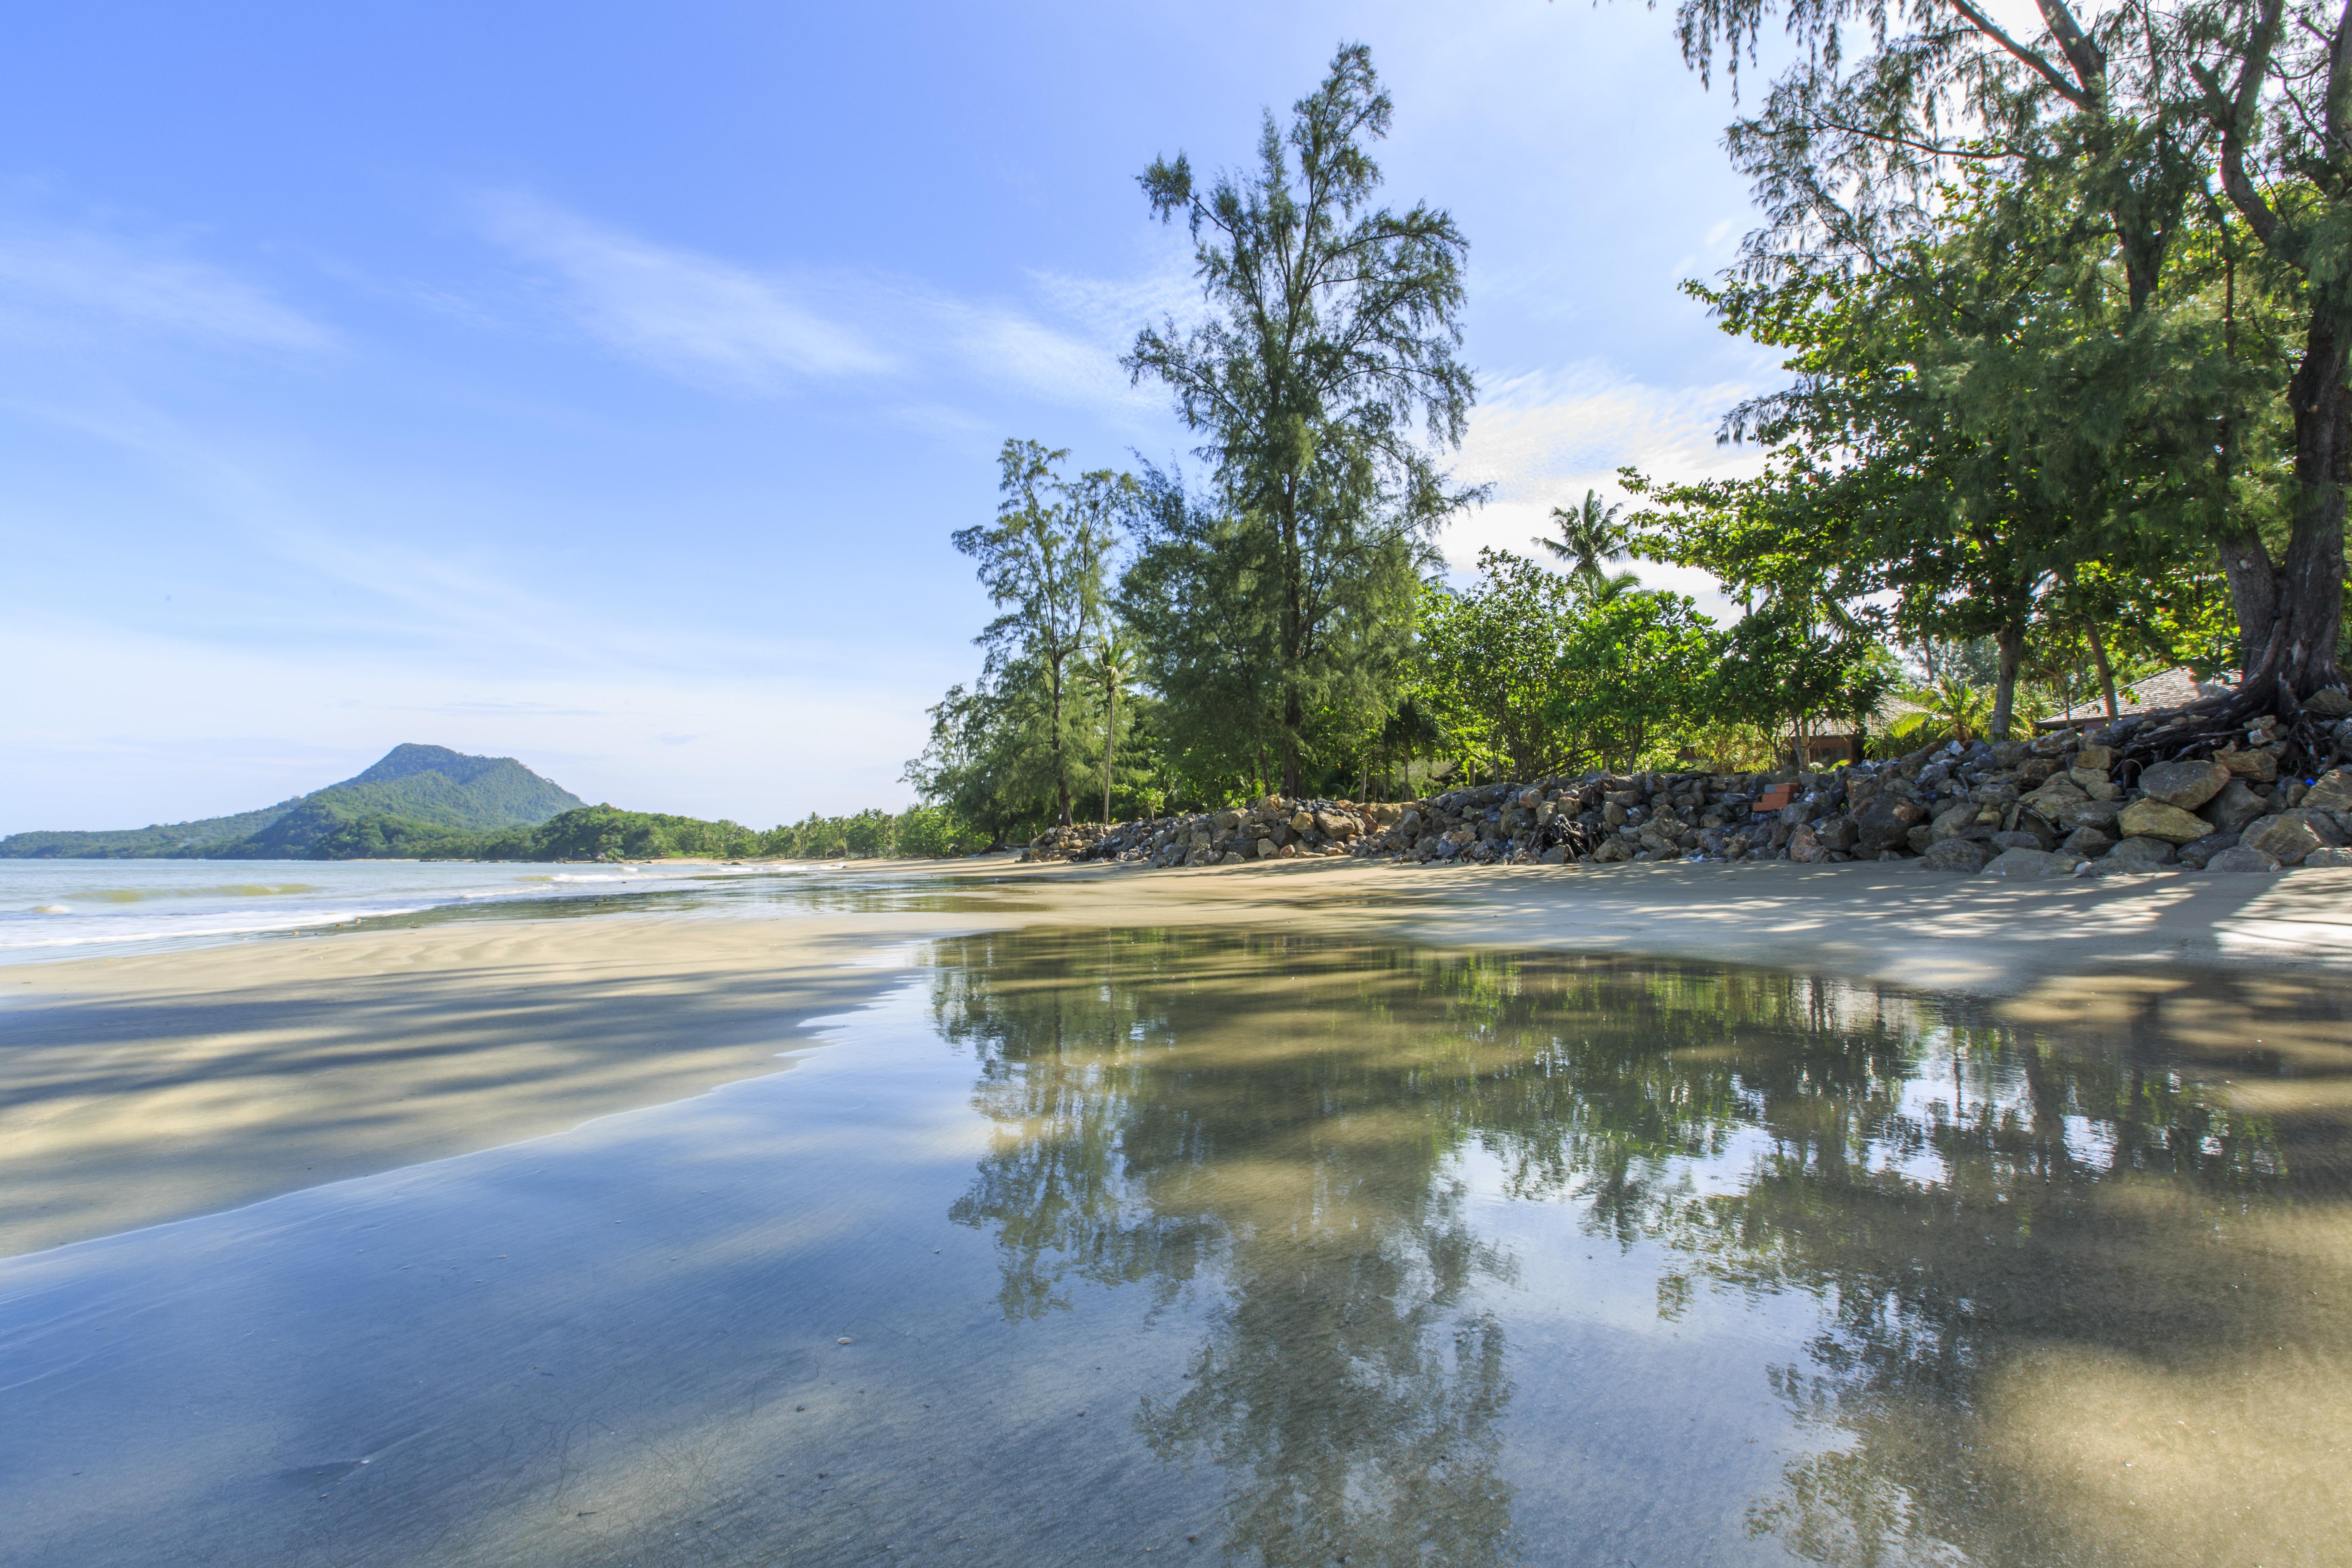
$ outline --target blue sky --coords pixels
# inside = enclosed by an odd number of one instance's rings
[[[1451,560],[1527,535],[1624,461],[1682,476],[1744,466],[1712,439],[1723,406],[1775,378],[1769,357],[1722,335],[1675,286],[1725,266],[1753,214],[1717,141],[1732,104],[1683,70],[1665,15],[1626,5],[1053,6],[410,4],[89,5],[21,10],[0,63],[0,523],[9,613],[0,624],[0,830],[133,826],[252,807],[348,775],[403,740],[516,756],[590,799],[755,823],[900,802],[928,703],[972,670],[986,606],[946,535],[993,509],[996,447],[1009,435],[1070,447],[1086,467],[1183,454],[1188,441],[1156,387],[1130,387],[1115,362],[1147,316],[1193,308],[1185,237],[1150,221],[1133,176],[1160,152],[1214,167],[1247,158],[1261,110],[1301,97],[1343,37],[1368,42],[1397,108],[1381,159],[1392,199],[1448,206],[1472,243],[1466,348],[1482,395],[1458,471],[1496,485],[1496,500],[1446,534]]]

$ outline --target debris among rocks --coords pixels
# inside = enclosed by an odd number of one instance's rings
[[[1808,864],[1914,859],[1943,872],[2040,878],[2285,865],[2352,865],[2352,768],[2336,765],[2310,781],[2281,773],[2289,745],[2274,721],[2259,720],[2216,754],[2142,764],[2128,753],[2129,720],[2094,738],[2065,731],[2025,742],[1953,743],[1825,772],[1785,774],[1692,773],[1593,773],[1471,786],[1399,805],[1268,797],[1244,806],[1114,825],[1055,827],[1032,841],[1023,859],[1196,867],[1345,856],[1472,865],[1784,860]],[[2331,763],[2352,757],[2352,713],[2330,725]]]

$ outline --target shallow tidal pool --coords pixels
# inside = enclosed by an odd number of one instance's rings
[[[2344,1563],[2352,1547],[2352,994],[2312,982],[2189,974],[2055,984],[2000,1003],[1706,965],[1418,951],[1259,932],[1030,931],[938,942],[884,1005],[840,1018],[777,1074],[530,1142],[297,1194],[236,1211],[0,1262],[0,1559],[29,1564],[1055,1564]]]

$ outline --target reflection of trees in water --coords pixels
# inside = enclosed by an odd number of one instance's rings
[[[1001,1131],[953,1217],[996,1234],[1009,1316],[1034,1316],[1056,1305],[1066,1275],[1108,1284],[1148,1280],[1173,1292],[1215,1260],[1223,1301],[1180,1394],[1146,1402],[1139,1424],[1156,1452],[1175,1460],[1200,1454],[1236,1479],[1224,1510],[1228,1552],[1276,1563],[1486,1563],[1508,1561],[1509,1490],[1496,1478],[1499,1415],[1509,1395],[1500,1325],[1463,1305],[1472,1280],[1509,1268],[1463,1220],[1460,1186],[1443,1169],[1458,1139],[1437,1129],[1476,1120],[1442,1108],[1480,1082],[1467,1058],[1404,1049],[1322,953],[1313,959],[1321,974],[1281,975],[1282,945],[1133,935],[1055,941],[982,939],[943,952],[934,994],[942,1028],[980,1059],[979,1103]],[[1412,995],[1418,978],[1406,968],[1379,978]]]
[[[1000,1131],[954,1217],[996,1234],[1010,1316],[1050,1310],[1066,1277],[1177,1290],[1213,1271],[1224,1303],[1181,1395],[1145,1404],[1142,1430],[1163,1457],[1205,1454],[1238,1479],[1227,1505],[1231,1546],[1271,1563],[1495,1562],[1509,1552],[1496,1421],[1509,1394],[1501,1324],[1463,1305],[1473,1283],[1511,1268],[1465,1223],[1454,1161],[1474,1147],[1497,1162],[1513,1194],[1572,1200],[1591,1233],[1664,1243],[1685,1260],[1659,1285],[1662,1314],[1685,1310],[1694,1287],[1812,1295],[1826,1316],[1805,1365],[1777,1370],[1779,1392],[1829,1440],[1753,1512],[1754,1526],[1817,1562],[2037,1561],[2053,1522],[1974,1439],[1982,1375],[2008,1350],[2053,1342],[2199,1346],[2243,1333],[2281,1293],[2182,1289],[2184,1260],[2217,1216],[2293,1192],[2293,1131],[2229,1113],[2186,1077],[2151,1027],[2105,1051],[2062,1054],[1951,1004],[1929,1004],[1799,977],[1608,962],[1443,958],[1276,938],[1132,932],[980,938],[944,945],[933,990],[940,1027],[979,1060],[978,1100]],[[2133,1180],[2191,1196],[2174,1204],[2115,1201]]]

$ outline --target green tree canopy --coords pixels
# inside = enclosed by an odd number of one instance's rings
[[[1004,611],[974,639],[989,650],[988,674],[1002,677],[1016,661],[1032,668],[1044,680],[1047,708],[1045,740],[1060,823],[1071,822],[1070,767],[1065,746],[1067,668],[1099,626],[1105,602],[1108,569],[1120,519],[1132,505],[1137,487],[1131,478],[1100,469],[1067,481],[1056,470],[1069,452],[1046,450],[1040,443],[1007,438],[1001,454],[1003,500],[994,523],[959,530],[951,536],[957,548],[978,562],[977,574],[995,605]]]
[[[1139,333],[1125,363],[1134,377],[1164,381],[1213,472],[1212,504],[1159,508],[1145,536],[1130,601],[1182,590],[1214,594],[1188,606],[1218,628],[1206,645],[1163,616],[1138,617],[1139,632],[1180,632],[1187,645],[1158,655],[1170,667],[1225,666],[1244,648],[1255,669],[1222,669],[1223,722],[1276,750],[1285,792],[1296,794],[1318,742],[1315,714],[1362,713],[1374,729],[1396,693],[1391,625],[1409,619],[1421,557],[1433,529],[1476,493],[1450,487],[1431,449],[1459,446],[1474,394],[1471,372],[1457,358],[1465,243],[1448,214],[1421,203],[1403,212],[1372,205],[1381,178],[1368,146],[1387,134],[1392,109],[1362,45],[1341,47],[1323,84],[1296,105],[1286,131],[1266,115],[1254,167],[1197,186],[1187,157],[1156,160],[1139,179],[1155,215],[1187,219],[1209,317],[1187,330],[1170,320]]]

